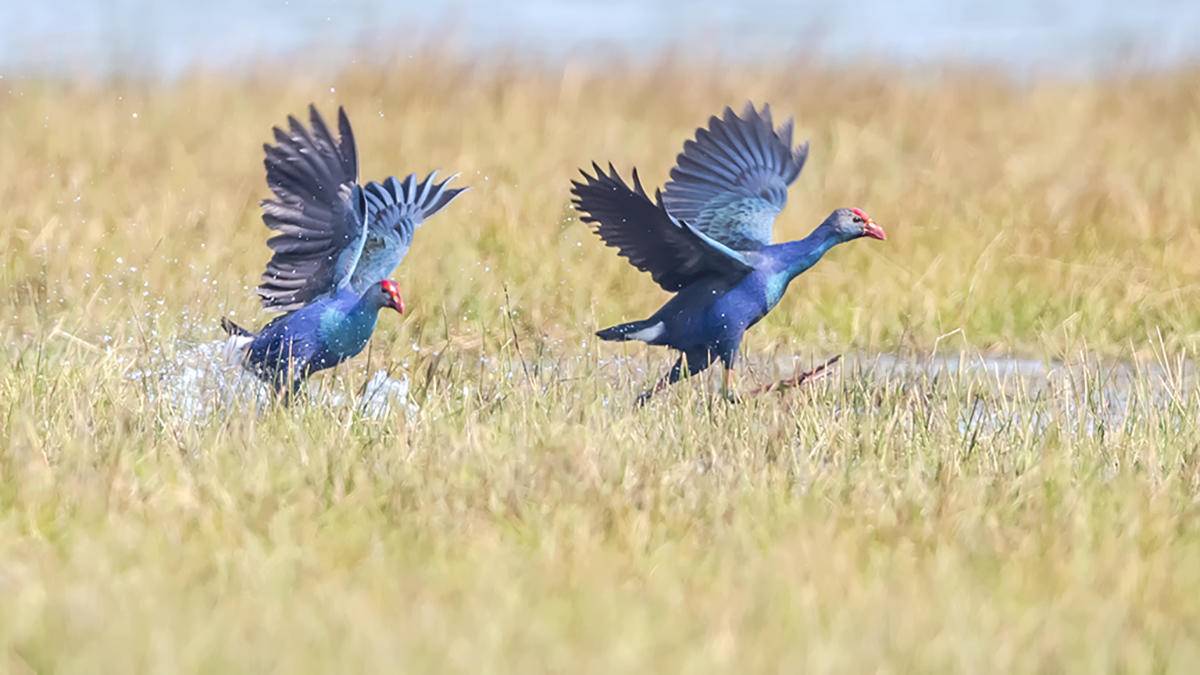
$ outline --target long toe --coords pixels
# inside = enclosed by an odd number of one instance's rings
[[[800,387],[814,382],[826,376],[842,357],[837,355],[811,370],[796,373],[791,377],[769,384],[757,387],[750,392],[753,395],[763,394],[771,392]]]

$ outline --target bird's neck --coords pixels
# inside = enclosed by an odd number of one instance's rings
[[[808,236],[800,240],[776,245],[771,247],[769,253],[776,263],[777,273],[788,282],[815,265],[829,250],[841,242],[840,238],[834,233],[824,228],[817,228]]]
[[[321,316],[321,326],[327,342],[344,351],[358,351],[373,331],[381,305],[373,287],[356,298],[346,298],[347,302],[339,307],[335,304]]]
[[[351,308],[347,314],[347,320],[364,321],[368,321],[372,323],[376,320],[378,313],[382,306],[378,298],[379,295],[374,286],[368,288]]]

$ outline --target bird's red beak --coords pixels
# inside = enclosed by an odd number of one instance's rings
[[[388,298],[389,298],[387,306],[401,314],[405,314],[405,304],[397,286],[393,285],[388,288]]]
[[[886,234],[882,227],[872,220],[868,220],[864,229],[864,236],[883,241],[887,238]]]

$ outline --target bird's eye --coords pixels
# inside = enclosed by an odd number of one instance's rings
[[[863,223],[864,221],[862,217],[856,215],[856,216],[853,217],[853,222],[856,223]]]

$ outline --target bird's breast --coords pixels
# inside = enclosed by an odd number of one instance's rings
[[[772,276],[765,280],[763,288],[763,295],[765,302],[765,309],[764,314],[774,308],[781,300],[785,292],[788,285],[788,280],[781,276]]]
[[[321,335],[323,344],[327,350],[345,359],[357,354],[364,348],[372,333],[375,325],[375,315],[361,315],[355,312],[347,313],[330,307],[321,317]]]

